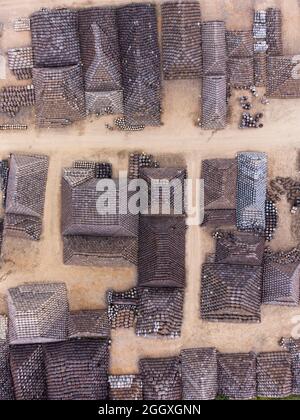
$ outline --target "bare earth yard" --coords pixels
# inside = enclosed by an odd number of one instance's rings
[[[4,257],[0,271],[0,312],[6,312],[5,294],[8,288],[25,282],[64,281],[68,286],[71,309],[101,308],[105,306],[105,291],[110,288],[123,291],[136,283],[136,271],[132,269],[74,267],[62,265],[62,244],[60,232],[60,183],[62,167],[70,165],[74,159],[98,159],[111,161],[116,175],[118,170],[126,169],[129,151],[140,150],[156,155],[170,153],[184,155],[190,177],[199,177],[202,158],[233,157],[237,151],[256,150],[268,153],[270,176],[298,176],[296,161],[297,153],[300,148],[300,100],[273,100],[265,110],[265,127],[261,130],[242,130],[237,129],[240,110],[236,98],[231,98],[231,120],[227,129],[220,132],[206,132],[197,128],[195,124],[199,115],[200,80],[163,83],[163,126],[136,133],[111,132],[105,128],[105,122],[111,122],[111,118],[89,118],[84,122],[67,129],[49,130],[37,130],[32,123],[28,132],[0,132],[0,157],[5,157],[11,152],[40,153],[51,156],[46,198],[43,237],[39,243],[9,239],[4,242]],[[137,363],[140,357],[158,357],[178,354],[181,348],[211,346],[227,352],[279,350],[278,339],[291,334],[293,316],[300,315],[300,308],[262,307],[262,323],[257,325],[214,324],[201,321],[199,317],[200,269],[206,253],[213,251],[213,241],[209,232],[199,227],[190,227],[187,234],[187,285],[185,299],[182,338],[175,340],[152,340],[136,337],[133,330],[116,330],[112,336],[111,373],[128,373],[137,371]],[[251,28],[252,9],[276,5],[282,8],[284,19],[284,45],[286,54],[300,53],[300,2],[296,0],[281,1],[223,0],[201,0],[203,19],[226,19],[228,29],[238,29]],[[11,24],[15,18],[28,15],[39,7],[69,6],[73,7],[129,3],[124,0],[74,2],[70,0],[0,0],[1,20],[6,24],[0,47],[4,53],[9,47],[24,46],[30,41],[28,33],[15,33]],[[275,249],[288,249],[296,244],[290,232],[290,216],[287,203],[282,203],[280,211],[280,228],[271,246]],[[16,83],[7,70],[7,80],[1,82],[7,85]]]

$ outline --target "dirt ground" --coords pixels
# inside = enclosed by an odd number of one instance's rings
[[[136,284],[136,270],[128,268],[96,268],[64,266],[62,262],[62,242],[60,232],[60,185],[62,167],[70,165],[74,159],[102,159],[112,162],[116,176],[119,169],[126,169],[128,152],[138,149],[158,155],[165,153],[181,155],[186,161],[190,178],[199,178],[202,158],[233,157],[238,151],[249,150],[268,152],[270,177],[277,175],[298,177],[296,161],[298,148],[300,148],[300,100],[272,100],[269,106],[262,109],[265,114],[265,127],[261,130],[242,130],[237,129],[240,112],[236,96],[231,99],[231,120],[227,130],[216,132],[199,130],[195,124],[199,115],[200,81],[171,81],[163,83],[163,126],[159,128],[149,128],[139,133],[110,132],[105,127],[105,122],[111,122],[110,118],[89,118],[84,122],[67,129],[38,130],[31,124],[28,132],[0,132],[0,158],[11,152],[42,153],[50,156],[49,176],[46,195],[43,235],[41,241],[37,243],[7,238],[4,243],[4,255],[0,272],[0,312],[6,312],[5,294],[8,288],[26,282],[66,282],[68,289],[71,309],[103,308],[105,304],[105,293],[107,289],[124,290]],[[292,318],[300,313],[300,308],[262,307],[262,324],[246,325],[202,322],[199,317],[200,270],[206,254],[213,251],[213,241],[209,232],[197,226],[188,228],[186,261],[187,279],[182,336],[175,340],[158,340],[136,337],[133,330],[119,330],[112,332],[111,373],[127,373],[136,372],[139,358],[175,355],[183,348],[195,346],[216,346],[219,350],[230,352],[279,350],[278,341],[282,336],[290,336],[293,327]],[[262,8],[276,5],[281,7],[284,15],[284,45],[286,54],[300,53],[300,1],[204,0],[200,0],[204,20],[225,18],[229,29],[250,29],[253,8]],[[129,3],[124,0],[74,2],[66,0],[0,0],[1,20],[6,25],[0,43],[0,48],[4,53],[9,47],[24,46],[30,42],[29,33],[15,33],[12,28],[12,23],[15,18],[28,15],[39,7],[69,6],[73,7]],[[272,244],[273,249],[287,249],[296,244],[290,232],[290,217],[287,202],[280,205],[280,227]],[[15,80],[7,70],[7,78],[1,85],[17,84]],[[5,121],[4,117],[0,115],[0,121]]]

